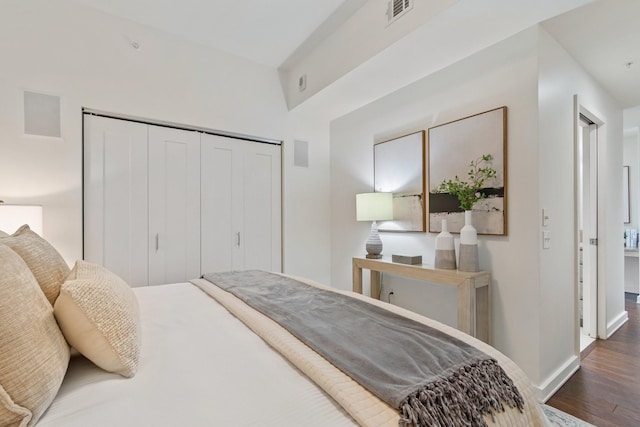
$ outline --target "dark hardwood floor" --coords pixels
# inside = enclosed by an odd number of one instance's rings
[[[547,404],[580,418],[599,427],[623,427],[640,426],[640,304],[636,304],[636,294],[625,294],[625,305],[629,315],[629,321],[607,340],[597,340],[591,351],[582,360],[581,367],[552,397]]]

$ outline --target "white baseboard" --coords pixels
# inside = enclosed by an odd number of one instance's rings
[[[538,399],[541,402],[546,402],[572,375],[578,370],[580,365],[579,360],[579,356],[572,356],[560,367],[543,381],[541,385],[535,387]],[[607,338],[609,337],[628,321],[628,312],[624,311],[607,325]]]
[[[539,386],[535,386],[537,397],[540,402],[545,402],[570,378],[579,368],[579,356],[573,356],[564,363],[564,364],[553,373]]]
[[[623,311],[613,320],[607,325],[606,338],[610,337],[623,325],[628,321],[628,311]]]

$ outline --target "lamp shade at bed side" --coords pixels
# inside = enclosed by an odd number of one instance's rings
[[[0,203],[0,230],[9,234],[14,233],[21,225],[28,224],[30,229],[39,235],[43,237],[43,210],[41,205],[16,205]]]

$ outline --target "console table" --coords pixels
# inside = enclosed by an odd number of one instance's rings
[[[436,269],[427,265],[410,265],[392,262],[388,259],[373,259],[354,257],[352,261],[353,277],[353,292],[362,293],[362,269],[367,269],[371,271],[371,298],[380,299],[380,278],[382,272],[434,283],[456,287],[457,299],[457,328],[462,331],[487,343],[491,344],[491,330],[490,326],[491,316],[490,302],[491,298],[490,281],[490,273],[485,271],[477,272],[463,272],[455,270],[448,270]]]

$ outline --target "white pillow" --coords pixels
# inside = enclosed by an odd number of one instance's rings
[[[134,376],[138,367],[140,340],[139,311],[137,300],[131,288],[119,277],[102,266],[79,260],[62,286],[54,307],[54,313],[61,330],[70,345],[102,369],[128,377]]]

